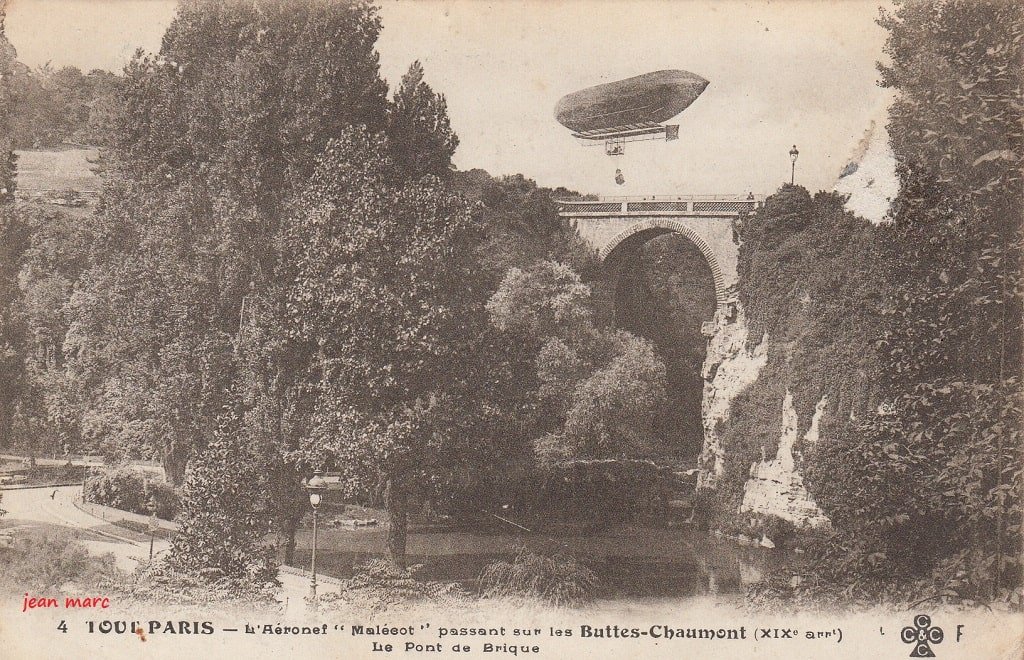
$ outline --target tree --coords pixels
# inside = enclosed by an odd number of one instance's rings
[[[658,446],[654,433],[654,419],[665,398],[665,369],[649,341],[622,331],[595,328],[590,302],[590,289],[567,265],[543,260],[527,270],[511,269],[486,305],[493,324],[511,335],[510,340],[533,348],[537,382],[538,416],[546,421],[536,442],[538,458],[545,462],[601,458],[633,458],[650,455]]]
[[[0,447],[10,447],[14,439],[13,431],[17,407],[27,387],[27,376],[25,368],[25,348],[27,340],[27,331],[21,293],[16,279],[25,253],[29,246],[29,230],[17,213],[12,203],[0,203]]]
[[[555,200],[561,198],[579,198],[579,194],[561,187],[556,189],[540,187],[534,181],[519,174],[493,178],[481,169],[454,172],[453,186],[468,199],[481,205],[486,237],[479,250],[481,263],[492,275],[496,285],[511,267],[526,269],[541,259],[564,263],[575,270],[586,281],[594,280],[602,271],[602,265],[595,252],[587,246],[567,220],[560,217]]]
[[[12,142],[10,138],[10,122],[14,107],[12,92],[12,79],[16,53],[4,34],[5,10],[0,6],[0,384],[0,446],[9,446],[15,404],[20,395],[24,374],[23,350],[24,326],[16,301],[20,298],[16,279],[22,256],[28,245],[27,229],[13,210],[16,169]]]
[[[575,386],[565,420],[565,439],[573,456],[593,458],[632,458],[649,456],[657,446],[654,431],[654,420],[664,402],[666,385],[665,367],[655,354],[651,342],[619,330],[605,339],[610,355],[605,363]]]
[[[879,22],[890,31],[886,47],[893,64],[881,67],[884,84],[897,90],[897,100],[890,113],[890,131],[902,186],[894,208],[898,252],[891,274],[894,284],[883,347],[887,370],[887,390],[904,437],[930,445],[918,470],[922,487],[913,504],[941,523],[957,552],[936,552],[940,580],[966,573],[965,593],[1002,598],[1021,585],[1019,516],[1022,499],[1021,373],[1022,321],[1021,249],[1024,242],[1021,166],[1024,155],[1024,117],[1020,70],[1024,32],[1024,9],[1014,3],[953,1],[949,2],[909,2]]]
[[[24,149],[56,147],[67,141],[102,146],[107,144],[119,80],[118,76],[106,71],[94,70],[85,75],[77,67],[54,68],[48,63],[34,70],[16,62],[13,72],[13,86],[20,102],[11,122],[11,134],[15,148]]]
[[[383,129],[388,102],[374,46],[382,25],[374,7],[365,2],[247,0],[188,0],[180,5],[157,54],[138,53],[115,86],[117,95],[101,210],[94,223],[90,268],[81,276],[69,302],[69,330],[65,341],[67,398],[76,405],[83,437],[113,455],[160,458],[170,479],[181,485],[191,462],[213,443],[223,407],[239,407],[238,431],[267,449],[267,471],[277,510],[264,512],[281,524],[289,560],[298,523],[306,509],[301,498],[299,442],[307,436],[312,409],[305,394],[316,373],[316,347],[285,336],[285,286],[292,274],[283,257],[285,221],[327,143],[353,124]]]
[[[408,183],[392,159],[393,147],[385,136],[354,128],[326,148],[289,230],[289,252],[295,275],[288,293],[290,332],[295,340],[318,346],[320,374],[310,447],[328,449],[331,455],[320,459],[347,471],[351,489],[371,492],[381,486],[390,520],[388,547],[395,564],[405,567],[405,540],[411,491],[423,484],[433,470],[445,470],[446,448],[459,441],[459,410],[472,400],[474,351],[486,322],[483,305],[487,295],[474,258],[480,236],[478,222],[463,201],[434,176]]]
[[[278,509],[269,513],[281,526],[289,559],[304,506],[299,479],[313,465],[308,450],[323,412],[335,406],[345,389],[322,393],[323,363],[318,339],[332,332],[288,333],[292,285],[303,272],[292,252],[290,218],[307,205],[307,184],[328,144],[357,125],[372,133],[394,131],[397,146],[385,147],[391,165],[387,183],[410,215],[462,218],[454,200],[439,188],[435,175],[447,176],[457,139],[449,127],[444,101],[422,82],[422,68],[414,67],[390,104],[374,47],[381,25],[376,9],[365,2],[246,0],[192,0],[182,3],[157,55],[139,54],[125,69],[111,141],[109,179],[93,240],[94,260],[68,303],[73,315],[65,345],[69,353],[69,382],[76,384],[84,436],[103,437],[115,453],[157,452],[169,476],[180,484],[190,462],[219,440],[212,434],[224,406],[238,407],[238,430],[266,449],[266,470]],[[363,406],[360,426],[395,421],[395,406],[380,411]],[[421,200],[405,182],[422,179]],[[442,286],[424,271],[424,287]]]
[[[880,66],[883,84],[897,91],[888,126],[902,188],[892,207],[893,223],[880,237],[880,294],[876,346],[879,366],[872,406],[843,433],[827,438],[814,449],[809,484],[838,531],[819,557],[818,568],[831,580],[863,585],[912,581],[969,599],[1021,601],[1020,522],[1024,469],[1021,381],[1022,315],[1021,257],[1024,138],[1020,67],[1024,37],[1024,12],[1016,3],[916,0],[902,3],[878,22],[889,31],[886,49],[892,63]]]
[[[213,571],[226,576],[262,582],[270,581],[277,571],[273,563],[273,548],[267,544],[266,537],[270,530],[270,517],[268,513],[273,507],[266,468],[267,456],[259,446],[245,441],[239,421],[239,411],[227,407],[219,417],[219,425],[214,439],[202,454],[202,460],[193,463],[183,489],[182,506],[189,513],[181,518],[180,528],[174,539],[171,550],[171,563],[179,570],[196,576]]]
[[[457,136],[451,128],[444,96],[436,93],[423,81],[424,71],[419,61],[414,61],[403,78],[388,109],[386,131],[391,141],[396,165],[406,178],[414,180],[428,174],[447,180],[451,178],[451,159],[459,143]]]
[[[15,110],[14,85],[14,73],[16,62],[16,51],[7,39],[5,32],[5,8],[0,6],[0,205],[14,200],[16,181],[16,158],[13,152],[14,146],[12,135],[12,121]]]

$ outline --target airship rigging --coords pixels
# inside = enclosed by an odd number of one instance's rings
[[[589,87],[563,96],[558,102],[555,109],[556,120],[580,140],[593,145],[603,144],[607,155],[612,157],[623,156],[627,143],[663,139],[668,142],[679,138],[679,125],[665,123],[685,110],[697,99],[710,82],[695,73],[679,70],[661,70],[609,83]],[[621,185],[626,181],[620,169],[616,169],[615,183]]]

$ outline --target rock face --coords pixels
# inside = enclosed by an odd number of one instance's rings
[[[716,312],[702,372],[704,380],[704,390],[702,402],[702,416],[705,440],[700,462],[701,471],[698,486],[702,488],[714,487],[715,478],[722,473],[723,467],[719,427],[728,419],[730,404],[733,398],[756,380],[767,359],[768,335],[751,351],[746,346],[748,329],[742,307],[738,302],[730,302]]]
[[[782,408],[782,428],[776,458],[755,463],[751,467],[750,476],[744,487],[744,495],[740,511],[770,515],[787,520],[799,526],[817,527],[827,525],[828,521],[806,489],[794,457],[793,448],[797,438],[798,419],[791,395],[787,389]],[[817,442],[820,422],[827,405],[827,397],[822,397],[815,408],[809,429],[803,439],[809,443]]]

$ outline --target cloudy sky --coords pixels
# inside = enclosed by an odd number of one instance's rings
[[[877,118],[889,94],[877,86],[876,62],[881,58],[885,32],[874,23],[880,1],[670,2],[562,1],[383,2],[384,31],[378,44],[384,76],[394,85],[414,58],[423,61],[430,85],[447,96],[451,120],[462,141],[455,159],[460,168],[482,167],[494,174],[522,172],[546,185],[563,185],[590,193],[621,194],[772,192],[789,174],[788,150],[795,143],[800,151],[796,178],[813,190],[830,187],[872,118]],[[7,33],[23,62],[119,70],[137,47],[156,50],[176,4],[165,0],[8,0]],[[552,118],[557,98],[576,89],[660,69],[687,69],[712,81],[702,96],[673,122],[680,125],[679,141],[628,144],[625,157],[605,157],[602,147],[584,147]],[[622,168],[628,183],[620,188],[612,181],[615,168]]]

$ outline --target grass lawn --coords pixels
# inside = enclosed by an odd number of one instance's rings
[[[98,191],[101,185],[100,177],[93,171],[94,165],[88,161],[97,159],[99,153],[97,149],[72,148],[63,150],[31,151],[17,151],[18,188],[26,191],[55,190]]]

